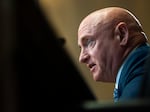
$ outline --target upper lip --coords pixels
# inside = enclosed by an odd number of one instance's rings
[[[89,66],[87,67],[91,69],[95,64],[93,63],[91,64],[86,65]]]

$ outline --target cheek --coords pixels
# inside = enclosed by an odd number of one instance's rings
[[[94,55],[95,53],[95,58],[96,64],[100,66],[100,67],[106,67],[107,63],[107,61],[108,55],[107,57],[108,54],[107,49],[100,47],[102,48],[97,48],[99,49],[95,50]],[[103,68],[103,69],[104,69],[105,68]]]
[[[105,56],[102,50],[100,49],[96,49],[95,51],[94,49],[91,53],[92,58],[94,59],[97,64],[103,63]]]

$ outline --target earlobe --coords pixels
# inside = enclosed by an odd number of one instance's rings
[[[128,41],[128,37],[129,33],[128,35],[128,29],[126,23],[122,22],[121,22],[116,26],[115,31],[115,32],[117,39],[119,39],[121,47],[122,46],[123,46],[127,45]]]

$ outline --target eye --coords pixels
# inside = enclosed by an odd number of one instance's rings
[[[91,39],[87,39],[86,42],[86,46],[89,47],[93,47],[95,45],[95,41]]]

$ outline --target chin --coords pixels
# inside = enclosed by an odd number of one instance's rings
[[[112,82],[112,81],[103,77],[103,74],[100,74],[96,73],[98,74],[93,74],[93,78],[97,83],[98,81],[105,82]]]
[[[93,74],[93,79],[96,81],[101,81],[99,75]]]

